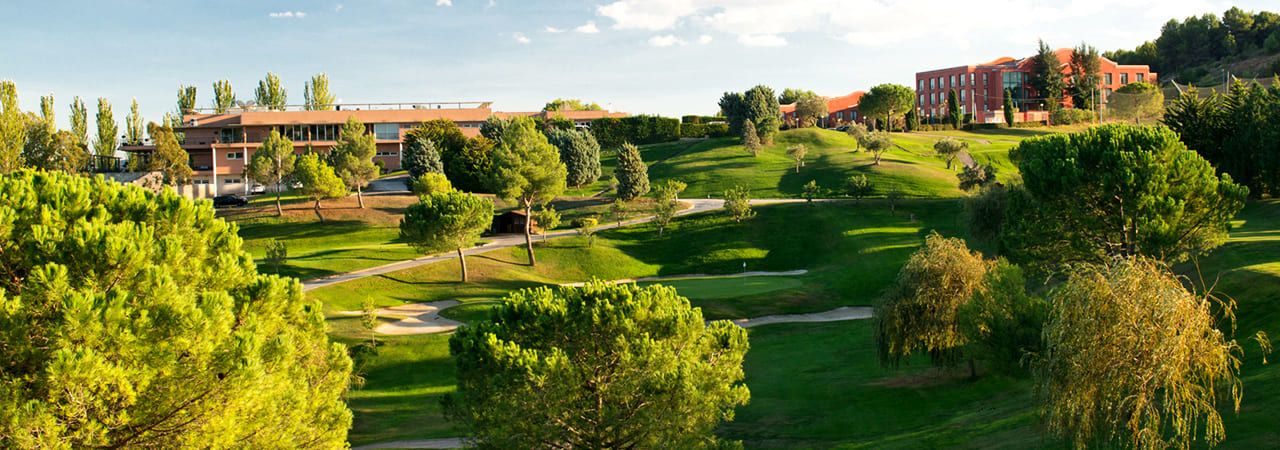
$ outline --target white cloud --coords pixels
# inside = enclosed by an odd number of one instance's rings
[[[708,35],[701,35],[698,40],[698,44],[700,44],[704,45],[709,43],[713,40],[712,36]]]
[[[675,45],[686,45],[687,42],[673,35],[663,35],[659,36],[654,36],[647,40],[649,45],[656,47],[667,47]]]
[[[485,9],[488,9],[493,7],[496,5],[495,0],[489,0],[485,7]]]
[[[452,0],[436,0],[436,6],[452,6]]]
[[[738,42],[746,46],[753,47],[779,47],[787,45],[787,39],[775,34],[743,34],[738,36]]]
[[[341,11],[344,7],[344,5],[340,4],[336,4],[333,10],[335,11],[333,12],[337,12]]]
[[[561,29],[549,26],[545,26],[545,31],[549,33],[561,33],[565,31],[564,29]]]
[[[585,24],[575,28],[574,29],[575,32],[587,34],[594,34],[599,32],[599,30],[593,21],[590,21]]]
[[[614,29],[637,29],[655,31],[674,28],[681,19],[693,14],[699,10],[698,3],[709,3],[705,1],[685,0],[620,0],[610,4],[597,6],[597,14],[615,20]]]
[[[518,42],[522,44],[528,44],[532,41],[522,33],[513,33],[513,38]]]
[[[282,12],[275,12],[269,13],[269,18],[304,18],[306,15],[306,13],[301,11],[286,11]]]

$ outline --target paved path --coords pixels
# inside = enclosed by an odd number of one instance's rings
[[[377,443],[354,447],[351,450],[396,449],[451,449],[464,448],[460,438],[442,438],[440,439],[408,440]]]
[[[379,275],[456,258],[457,252],[441,253],[356,271],[333,275],[303,282],[303,290],[307,291],[322,287],[362,278]],[[524,245],[525,241],[523,234],[511,234],[493,237],[489,243],[463,250],[464,255],[473,255],[496,249]],[[723,199],[682,199],[681,201],[692,206],[676,214],[686,215],[723,208]],[[574,235],[578,233],[575,229],[546,234],[546,238],[553,238]],[[622,222],[621,227],[652,221],[654,217],[645,217]],[[598,231],[619,227],[618,223],[610,222],[598,225]],[[794,199],[760,201],[761,204],[768,203],[803,201]]]
[[[409,190],[405,182],[408,178],[408,173],[397,174],[399,175],[388,176],[371,181],[364,192],[408,192]]]
[[[744,328],[748,328],[756,326],[780,323],[815,323],[867,319],[872,317],[873,308],[865,306],[846,306],[827,311],[814,313],[798,314],[772,315],[748,319],[735,319],[731,321]]]

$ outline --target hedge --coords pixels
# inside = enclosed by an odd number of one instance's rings
[[[1091,111],[1078,109],[1059,109],[1052,114],[1052,122],[1059,125],[1068,125],[1072,124],[1096,121],[1096,114]]]
[[[677,119],[656,116],[640,115],[622,118],[613,118],[609,117],[597,119],[592,122],[591,130],[602,148],[614,147],[626,142],[639,145],[679,140],[682,135],[681,125]]]

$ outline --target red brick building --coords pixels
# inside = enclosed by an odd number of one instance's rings
[[[592,120],[603,117],[624,117],[628,114],[602,111],[519,112],[507,113],[491,111],[489,102],[464,102],[460,103],[403,103],[334,105],[340,109],[328,111],[289,110],[275,111],[262,108],[232,108],[223,113],[204,111],[188,111],[182,118],[182,125],[175,130],[186,135],[182,147],[189,155],[194,174],[191,185],[177,187],[181,194],[196,198],[248,193],[252,182],[243,176],[244,166],[273,129],[293,141],[296,153],[302,153],[309,145],[323,154],[336,144],[341,128],[352,115],[365,124],[367,132],[375,135],[376,149],[375,161],[380,161],[388,171],[401,168],[404,133],[426,121],[437,119],[448,119],[458,124],[465,136],[477,137],[481,126],[490,115],[506,118],[517,116],[549,118],[558,115],[574,121],[579,128],[589,127]],[[124,152],[148,154],[155,149],[152,145],[122,146]]]
[[[1003,112],[1004,93],[1007,88],[1012,94],[1014,103],[1020,112],[1017,116],[1019,121],[1047,120],[1047,114],[1040,105],[1041,94],[1034,91],[1029,84],[1035,67],[1030,57],[1017,60],[1009,57],[1003,57],[987,63],[927,71],[917,73],[915,83],[917,111],[923,122],[930,118],[941,119],[947,114],[947,96],[950,89],[955,89],[962,114],[974,114],[974,123],[998,123],[1004,121]],[[1106,58],[1100,57],[1100,79],[1101,106],[1105,108],[1111,92],[1131,82],[1142,82],[1155,83],[1157,75],[1147,65],[1120,65]],[[1055,51],[1061,64],[1060,71],[1069,78],[1071,73],[1069,64],[1072,49],[1064,48]],[[1064,96],[1061,102],[1064,107],[1071,105],[1070,97]]]
[[[858,111],[858,105],[865,92],[860,90],[843,96],[826,98],[828,114],[817,126],[824,127],[833,127],[862,120],[863,116]],[[793,127],[798,126],[796,111],[796,103],[780,105],[780,112],[782,116],[783,123]]]

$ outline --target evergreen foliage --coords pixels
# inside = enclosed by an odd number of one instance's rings
[[[164,184],[174,186],[191,184],[193,170],[189,163],[190,159],[189,155],[180,145],[172,128],[151,122],[148,127],[155,147],[147,166],[148,171],[158,171],[162,174]]]
[[[944,137],[935,142],[933,146],[936,153],[944,159],[947,165],[947,169],[950,170],[954,161],[961,152],[965,151],[968,147],[968,143],[951,137]]]
[[[654,222],[658,229],[660,237],[675,215],[679,210],[678,198],[679,194],[687,187],[686,183],[675,180],[668,180],[654,187],[651,193],[654,200],[654,213],[655,217]]]
[[[748,348],[747,332],[729,321],[704,322],[701,312],[668,286],[610,285],[594,281],[584,287],[538,288],[511,293],[491,315],[492,320],[459,329],[450,340],[450,352],[457,364],[458,393],[447,398],[450,411],[474,432],[474,445],[486,448],[541,448],[559,446],[574,448],[694,448],[720,446],[712,431],[720,421],[733,419],[734,407],[746,403],[750,394],[743,382],[742,359]]]
[[[846,195],[854,199],[859,203],[862,198],[870,197],[874,192],[874,186],[867,178],[865,174],[851,176],[846,179],[843,187]]]
[[[1211,94],[1202,98],[1194,89],[1188,91],[1166,110],[1163,122],[1176,131],[1183,142],[1215,166],[1249,188],[1255,197],[1280,195],[1280,128],[1274,126],[1280,119],[1280,84],[1267,89],[1255,83],[1247,85],[1236,82],[1225,96]]]
[[[617,179],[617,198],[628,201],[644,195],[649,192],[649,180],[647,170],[647,166],[641,158],[638,148],[628,143],[623,145],[617,150],[615,175]]]
[[[1057,100],[1061,99],[1067,85],[1060,68],[1065,63],[1059,59],[1055,50],[1043,41],[1039,39],[1037,54],[1032,57],[1033,72],[1029,80],[1029,84],[1035,92],[1036,97],[1041,99],[1041,103],[1046,110],[1052,112],[1058,108]],[[1013,109],[1010,92],[1006,88],[1005,101],[1006,117],[1010,117],[1008,111]],[[1006,120],[1007,124],[1012,126],[1013,120]]]
[[[433,174],[444,176],[443,164],[440,156],[431,140],[418,137],[412,133],[407,133],[404,139],[404,147],[401,164],[408,174],[406,182],[411,189],[424,175]]]
[[[532,205],[546,203],[564,191],[567,172],[556,148],[549,143],[544,135],[536,129],[532,120],[526,117],[517,117],[512,120],[502,136],[501,143],[493,153],[493,167],[490,182],[495,194],[518,205],[524,212],[526,218],[532,217]],[[525,220],[524,231],[530,266],[536,265],[531,241],[531,220]]]
[[[959,129],[962,116],[960,109],[960,105],[954,87],[947,92],[947,120],[952,125],[952,129]]]
[[[915,100],[915,92],[907,86],[886,83],[872,87],[862,98],[859,104],[859,111],[867,117],[884,117],[885,125],[882,130],[887,131],[893,128],[894,120],[901,118],[908,111],[914,108]]]
[[[348,190],[356,190],[360,208],[364,208],[362,193],[362,188],[378,176],[379,169],[373,164],[373,158],[376,153],[376,145],[375,136],[367,131],[366,126],[352,114],[341,129],[338,142],[331,148],[328,158],[336,173],[342,180]]]
[[[545,132],[549,142],[559,150],[561,162],[565,165],[567,172],[566,184],[578,187],[596,182],[601,175],[600,158],[600,145],[591,133],[569,130],[552,129]]]
[[[1099,99],[1101,80],[1101,65],[1097,49],[1084,43],[1080,45],[1073,49],[1069,65],[1072,71],[1070,87],[1073,104],[1076,109],[1090,111],[1094,109]]]
[[[421,253],[430,254],[447,251],[456,251],[460,265],[462,282],[467,282],[468,278],[465,259],[462,250],[473,246],[483,232],[491,225],[493,218],[493,200],[458,191],[438,192],[420,196],[418,202],[409,206],[400,222],[400,237]]]
[[[281,446],[343,448],[352,417],[344,402],[352,364],[343,345],[328,342],[320,302],[306,299],[297,280],[257,274],[250,254],[241,250],[235,226],[218,219],[207,201],[192,202],[169,190],[155,195],[140,187],[52,172],[22,171],[0,179],[0,339],[7,347],[0,357],[0,448],[148,448],[229,447],[270,448]]]
[[[748,121],[744,124],[743,129],[742,144],[744,149],[754,157],[758,157],[763,149],[753,122]]]

